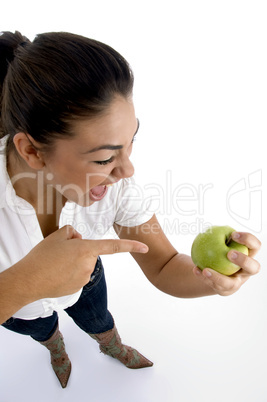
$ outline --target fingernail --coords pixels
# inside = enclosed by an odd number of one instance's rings
[[[210,278],[212,275],[212,273],[210,271],[206,270],[203,272],[206,277]]]
[[[232,259],[236,259],[238,256],[239,255],[235,252],[231,252],[230,254],[230,258]]]
[[[235,233],[232,233],[231,237],[234,239],[239,239],[240,238],[240,234],[237,232],[233,232]]]
[[[196,267],[195,271],[196,275],[199,275],[197,276],[201,275],[201,270],[200,269]]]
[[[148,247],[141,247],[139,250],[140,253],[147,253],[148,251]]]

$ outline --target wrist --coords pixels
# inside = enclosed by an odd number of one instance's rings
[[[38,296],[34,293],[36,293],[36,288],[31,277],[26,261],[24,263],[24,258],[22,260],[15,264],[5,272],[10,276],[9,281],[10,285],[9,286],[9,291],[11,295],[12,293],[12,298],[17,305],[18,305],[19,309],[28,304],[38,299]]]

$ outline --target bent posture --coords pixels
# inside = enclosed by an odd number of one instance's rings
[[[139,122],[136,117],[132,98],[133,74],[126,60],[112,48],[100,42],[69,33],[48,33],[39,35],[31,42],[20,34],[5,32],[0,37],[1,126],[0,157],[0,294],[1,309],[0,316],[3,327],[18,333],[28,335],[49,349],[53,368],[62,386],[66,388],[71,366],[58,325],[58,310],[65,310],[78,326],[99,343],[102,352],[116,358],[130,368],[150,367],[153,363],[135,349],[122,344],[112,316],[107,307],[107,294],[104,271],[99,255],[117,252],[130,251],[146,276],[158,289],[176,297],[196,297],[216,294],[225,295],[232,294],[252,275],[258,272],[259,264],[253,258],[261,244],[252,234],[236,233],[236,240],[249,248],[249,256],[229,253],[228,258],[241,267],[240,271],[229,278],[209,269],[199,270],[188,256],[177,252],[164,234],[154,214],[150,212],[149,205],[136,197],[133,166],[130,159],[134,139],[138,132]],[[101,240],[101,237],[113,226],[121,240]]]

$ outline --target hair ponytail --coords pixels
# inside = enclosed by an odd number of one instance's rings
[[[2,89],[3,84],[8,68],[10,62],[14,59],[17,48],[21,45],[23,45],[30,41],[26,37],[21,35],[21,33],[17,31],[14,33],[6,31],[0,33],[0,88]]]
[[[0,33],[0,139],[3,135],[2,118],[2,112],[1,114],[2,106],[2,95],[3,85],[8,69],[9,65],[13,60],[15,56],[17,50],[19,46],[30,42],[29,39],[22,35],[17,31],[14,33],[7,31]]]

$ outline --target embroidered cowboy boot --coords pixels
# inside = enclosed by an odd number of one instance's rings
[[[136,350],[126,345],[122,344],[121,339],[114,324],[113,329],[99,334],[89,334],[92,338],[98,342],[100,346],[100,351],[107,355],[117,359],[127,367],[133,369],[137,369],[142,368],[149,367],[153,366],[153,363],[147,359],[141,354]]]
[[[43,342],[38,342],[43,345],[50,351],[52,367],[63,389],[67,386],[68,381],[71,371],[71,363],[67,354],[65,350],[65,346],[64,342],[63,337],[58,327],[54,333],[48,340]]]

